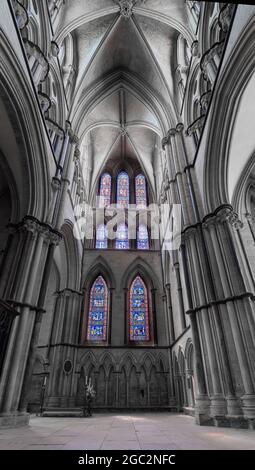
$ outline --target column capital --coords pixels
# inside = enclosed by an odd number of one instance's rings
[[[169,145],[170,143],[171,138],[179,134],[184,130],[184,126],[183,123],[179,122],[181,123],[177,123],[176,127],[172,128],[169,129],[166,135],[162,140],[162,149],[165,150],[166,145]]]

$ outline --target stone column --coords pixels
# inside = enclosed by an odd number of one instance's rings
[[[167,305],[168,313],[169,325],[170,343],[173,343],[175,340],[175,333],[174,324],[172,307],[171,292],[171,288],[170,284],[166,284],[166,293]]]
[[[175,262],[174,265],[176,276],[177,283],[178,301],[179,299],[180,315],[182,331],[186,329],[186,327],[185,310],[184,305],[182,288],[180,272],[180,267],[178,262]]]
[[[213,334],[211,320],[210,308],[202,308],[208,303],[208,292],[205,291],[207,287],[205,282],[207,271],[207,262],[202,241],[196,230],[192,230],[190,237],[191,256],[195,272],[195,276],[197,283],[196,294],[197,306],[199,306],[198,315],[200,321],[203,326],[203,332],[205,337],[204,346],[204,354],[207,350],[208,361],[210,366],[211,390],[211,416],[225,416],[226,412],[226,405],[221,383],[219,366],[213,338]]]
[[[15,267],[15,280],[9,291],[12,301],[20,313],[19,317],[15,319],[10,337],[1,379],[0,393],[1,397],[0,402],[0,423],[7,424],[15,424],[19,421],[23,422],[27,419],[22,413],[18,413],[19,404],[21,395],[31,342],[36,316],[36,308],[32,303],[35,297],[34,292],[36,283],[38,279],[38,274],[42,268],[42,256],[46,227],[34,218],[30,217],[26,217],[19,228],[20,234],[20,247],[22,247],[18,264],[14,263]],[[16,256],[13,252],[14,261]]]
[[[207,387],[203,362],[202,350],[200,342],[199,331],[198,329],[196,316],[193,312],[190,315],[190,320],[192,335],[192,339],[194,347],[194,368],[196,384],[195,409],[195,413],[196,423],[202,425],[211,423],[209,406],[210,408],[210,402],[207,391]]]
[[[218,426],[227,419],[228,424],[254,427],[255,417],[255,383],[252,365],[255,359],[254,342],[254,285],[250,268],[247,263],[247,258],[244,253],[245,248],[242,242],[241,224],[231,206],[222,206],[214,213],[205,218],[204,224],[199,224],[194,228],[186,233],[185,244],[189,262],[188,270],[192,285],[192,308],[190,309],[192,333],[196,350],[195,340],[200,341],[202,358],[206,368],[211,396],[211,415]],[[238,383],[241,378],[241,388]],[[228,408],[225,409],[224,400]],[[197,352],[194,357],[197,361]],[[242,403],[242,412],[239,408]]]

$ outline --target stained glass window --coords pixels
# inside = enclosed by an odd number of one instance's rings
[[[112,179],[110,174],[109,173],[105,173],[101,176],[100,185],[99,203],[99,207],[101,208],[109,206],[111,203],[111,189]]]
[[[120,208],[128,208],[129,204],[129,177],[127,173],[123,171],[121,172],[120,172],[117,178],[117,207]]]
[[[120,224],[117,229],[116,238],[116,248],[119,249],[129,249],[128,226],[124,224]]]
[[[104,224],[100,224],[97,228],[96,237],[96,248],[99,249],[107,249],[108,245],[107,229],[105,225]]]
[[[146,184],[146,180],[144,175],[140,174],[136,176],[135,181],[135,185],[136,203],[137,209],[143,209],[147,207],[147,203]]]
[[[93,284],[90,291],[89,314],[88,319],[87,340],[96,341],[105,341],[106,339],[107,322],[108,314],[108,289],[105,281],[101,275],[97,277],[97,278]]]
[[[130,321],[130,341],[147,341],[150,339],[149,328],[149,321],[148,300],[148,296],[147,289],[141,277],[138,275],[134,280],[131,286],[130,291]]]
[[[140,224],[138,228],[137,235],[137,249],[142,250],[148,250],[149,248],[149,242],[148,229],[146,225],[144,224]]]

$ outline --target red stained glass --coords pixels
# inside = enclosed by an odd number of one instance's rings
[[[137,175],[135,179],[135,187],[136,201],[136,205],[137,209],[143,209],[147,207],[147,203],[146,184],[146,180],[144,176],[145,175],[139,174],[141,175]]]
[[[129,177],[127,173],[123,171],[119,173],[117,180],[117,207],[120,208],[128,208],[129,204]]]
[[[100,185],[99,204],[97,205],[101,208],[108,207],[111,203],[111,193],[112,179],[110,174],[106,173],[105,173],[101,176]]]

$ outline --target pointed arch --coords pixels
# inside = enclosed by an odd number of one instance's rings
[[[101,274],[95,280],[91,287],[89,294],[89,302],[88,317],[87,330],[86,337],[87,341],[105,342],[107,340],[107,336],[109,313],[109,292],[108,287],[105,280]]]
[[[136,205],[137,209],[145,209],[147,206],[147,183],[144,174],[138,174],[135,178],[135,191]]]
[[[150,341],[149,309],[148,292],[147,287],[140,275],[138,274],[134,279],[131,285],[129,295],[129,341]]]
[[[59,270],[61,274],[61,288],[67,288],[75,290],[79,290],[80,284],[80,267],[81,254],[79,251],[79,245],[77,241],[74,236],[73,227],[73,223],[69,220],[66,219],[63,224],[61,228],[61,232],[63,235],[63,240],[59,247],[57,247],[55,256],[59,266],[61,266]]]
[[[127,172],[123,170],[118,174],[117,179],[117,199],[116,197],[117,203],[117,207],[119,208],[123,208],[127,209],[129,207],[130,197],[130,187],[129,176]]]
[[[97,360],[93,352],[91,351],[87,351],[89,352],[85,352],[81,357],[78,366],[78,371],[82,371],[81,370],[83,367],[87,370],[92,364],[95,369],[97,368]]]
[[[147,375],[149,376],[150,369],[153,365],[156,366],[156,363],[155,356],[148,351],[144,353],[141,358],[140,361],[141,366],[145,368]]]
[[[99,195],[98,208],[103,208],[109,206],[111,203],[112,182],[112,178],[109,172],[103,172],[103,173],[100,178]]]
[[[153,269],[144,259],[139,256],[131,263],[124,273],[121,282],[121,288],[124,289],[129,286],[133,278],[136,274],[140,274],[141,276],[150,287],[152,289],[159,289],[158,279]]]
[[[134,366],[136,369],[137,372],[139,369],[137,360],[134,354],[133,354],[129,351],[122,356],[119,366],[119,370],[125,369],[126,376],[129,376],[131,368]]]
[[[105,279],[109,288],[114,290],[116,286],[116,282],[115,277],[111,268],[103,256],[99,255],[95,260],[88,270],[85,274],[84,278],[83,283],[85,290],[89,289],[91,285],[91,279],[95,279],[99,274],[103,274],[102,275]]]
[[[113,367],[114,373],[116,370],[116,364],[113,356],[107,351],[100,356],[99,361],[99,367],[100,365],[104,366],[106,374],[107,378],[108,377],[110,373],[110,371]]]

